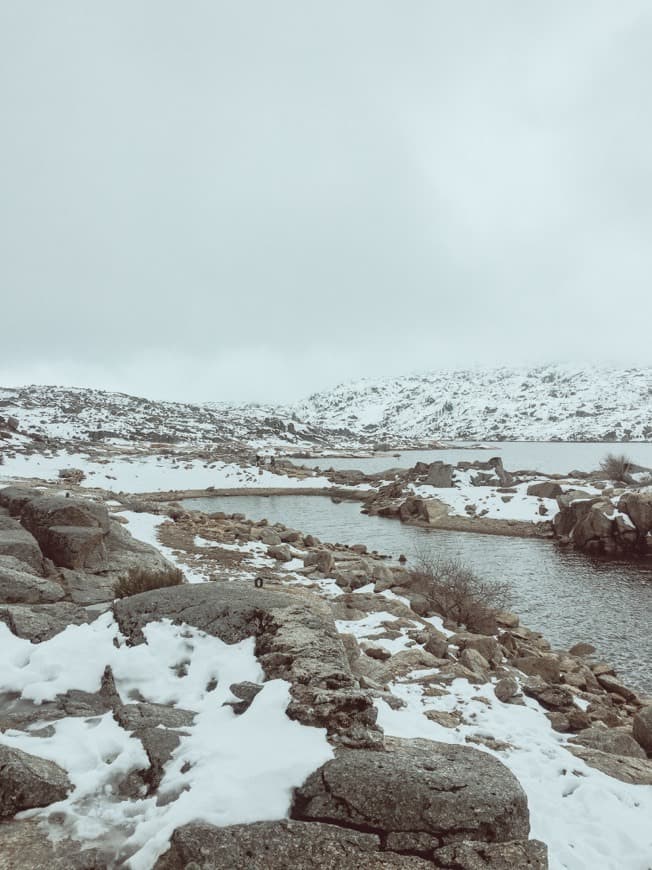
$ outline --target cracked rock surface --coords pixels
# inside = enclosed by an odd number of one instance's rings
[[[488,754],[469,747],[414,740],[394,740],[391,752],[350,751],[328,762],[310,776],[296,793],[291,815],[296,819],[327,822],[384,836],[387,847],[395,851],[426,853],[444,844],[464,840],[484,840],[492,842],[526,839],[529,833],[529,817],[526,795],[513,774],[500,762]]]

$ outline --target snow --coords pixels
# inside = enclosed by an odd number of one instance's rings
[[[197,714],[167,766],[159,791],[169,800],[159,807],[154,797],[117,801],[113,788],[129,772],[148,766],[141,742],[127,733],[108,715],[86,719],[65,717],[52,723],[55,732],[48,737],[9,729],[0,735],[1,743],[53,760],[67,770],[74,788],[66,800],[20,815],[47,819],[52,813],[63,814],[64,821],[55,830],[88,841],[88,845],[113,843],[119,831],[132,870],[148,870],[167,847],[172,830],[193,820],[222,825],[284,818],[288,813],[293,788],[334,755],[323,729],[304,726],[284,714],[289,701],[289,684],[281,679],[266,682],[248,710],[239,717],[223,702],[235,700],[228,686],[241,681],[263,682],[263,672],[255,657],[253,637],[231,645],[191,627],[172,625],[167,619],[144,626],[145,644],[130,647],[108,613],[89,626],[72,626],[54,638],[37,646],[15,637],[0,623],[0,648],[5,666],[0,673],[0,691],[18,692],[21,697],[44,700],[72,688],[98,691],[104,666],[111,665],[122,701],[127,704],[136,692],[149,702],[172,704]],[[182,673],[177,666],[188,663]]]
[[[216,461],[208,466],[205,461],[195,460],[181,463],[174,457],[144,456],[121,456],[97,463],[86,453],[58,453],[51,456],[17,454],[13,457],[5,455],[5,463],[0,468],[0,479],[27,478],[58,479],[59,469],[73,467],[81,469],[87,476],[80,486],[87,487],[100,487],[119,492],[138,493],[215,488],[220,489],[289,489],[329,488],[333,486],[326,478],[317,476],[303,479],[296,479],[252,466],[242,467],[236,464]]]
[[[498,751],[482,746],[477,747],[496,756],[514,773],[527,794],[531,821],[531,837],[543,840],[548,845],[551,870],[586,870],[593,867],[602,870],[648,870],[652,847],[652,787],[628,785],[597,771],[569,753],[565,746],[566,738],[553,730],[538,703],[525,697],[525,706],[503,704],[495,696],[492,685],[474,686],[461,678],[453,681],[447,694],[439,697],[424,696],[422,685],[397,682],[390,685],[391,692],[406,703],[405,708],[394,710],[382,700],[376,700],[379,724],[388,735],[407,738],[421,738],[464,745],[469,736],[488,736],[508,744],[510,749]],[[444,727],[426,718],[426,710],[455,711],[462,713],[464,723],[453,729]]]
[[[181,569],[187,582],[192,583],[205,582],[210,579],[205,570],[197,570],[191,567],[186,563],[180,561],[175,551],[158,540],[157,529],[163,522],[168,521],[168,517],[142,512],[123,511],[120,515],[127,520],[127,528],[134,538],[156,547],[172,564]]]

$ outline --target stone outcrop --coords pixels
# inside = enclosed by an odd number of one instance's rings
[[[345,745],[354,746],[378,745],[381,738],[375,724],[376,712],[367,693],[361,690],[352,674],[328,605],[311,594],[289,593],[226,583],[213,583],[200,585],[171,587],[141,594],[114,602],[114,613],[122,631],[134,644],[142,641],[142,627],[153,619],[167,618],[194,626],[231,644],[253,635],[256,639],[256,654],[268,678],[284,678],[291,683],[292,700],[287,714],[305,724],[326,727],[331,736]]]
[[[52,762],[13,748],[0,744],[0,819],[6,819],[23,810],[45,806],[64,799],[70,790],[71,785],[65,772],[57,765]]]
[[[378,835],[344,828],[324,823],[283,820],[225,827],[220,828],[208,825],[194,824],[179,828],[173,833],[170,850],[161,857],[155,866],[155,870],[185,870],[195,865],[203,870],[222,870],[226,868],[246,868],[250,870],[350,870],[424,870],[433,866],[431,862],[418,858],[380,851],[381,842]]]
[[[348,752],[328,762],[312,774],[296,793],[290,816],[296,819],[326,822],[383,835],[387,849],[408,854],[427,853],[447,843],[476,839],[494,842],[527,839],[529,831],[529,816],[525,794],[513,774],[492,756],[472,748],[426,741],[395,741],[390,752],[378,753],[361,750]]]

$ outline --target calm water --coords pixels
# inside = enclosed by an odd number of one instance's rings
[[[346,458],[324,457],[316,459],[294,459],[294,463],[313,467],[343,469],[358,469],[370,473],[381,471],[391,467],[411,467],[418,461],[431,462],[439,460],[455,464],[460,461],[486,460],[494,455],[502,457],[504,467],[509,470],[530,470],[566,474],[572,470],[589,471],[596,470],[607,453],[625,454],[636,464],[652,468],[652,442],[607,443],[603,442],[580,443],[540,442],[482,442],[483,447],[477,448],[477,442],[466,444],[470,449],[456,449],[417,451],[401,451],[399,457],[391,456],[364,458]],[[466,443],[460,442],[463,448]]]
[[[458,557],[487,579],[509,582],[513,591],[510,605],[528,627],[542,632],[555,648],[567,648],[579,641],[589,641],[596,646],[601,657],[615,664],[620,675],[631,685],[652,694],[652,572],[632,565],[595,561],[583,555],[559,550],[553,543],[544,541],[422,529],[391,520],[360,514],[360,504],[347,502],[335,506],[328,497],[282,496],[243,496],[185,500],[187,508],[209,512],[240,512],[255,520],[266,518],[317,536],[324,541],[349,544],[364,543],[368,548],[397,557],[403,553],[410,559],[422,554],[445,558]]]

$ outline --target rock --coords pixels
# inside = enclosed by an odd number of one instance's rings
[[[449,488],[453,486],[452,477],[452,465],[439,461],[431,463],[424,483],[434,487]]]
[[[52,762],[13,748],[0,744],[0,819],[10,818],[20,811],[36,807],[43,807],[64,799],[72,787],[67,775],[64,770]]]
[[[152,575],[158,575],[165,578],[175,571],[175,566],[165,559],[156,547],[136,539],[119,523],[112,520],[105,542],[109,570],[113,576],[114,582],[121,578],[126,577],[132,569],[141,570]]]
[[[560,485],[552,481],[546,481],[544,482],[536,483],[529,485],[526,491],[527,495],[542,498],[553,499],[562,494],[562,489]]]
[[[218,827],[202,824],[191,824],[177,829],[172,835],[170,850],[161,857],[155,866],[155,870],[190,870],[195,867],[204,870],[222,870],[240,868],[248,870],[356,870],[428,870],[432,864],[417,857],[411,857],[380,851],[380,839],[377,835],[322,823],[282,820]]]
[[[638,785],[652,785],[652,762],[646,759],[634,758],[607,753],[588,747],[568,744],[567,748],[575,756],[585,761],[588,765],[597,769],[606,774],[626,783]]]
[[[512,661],[513,666],[524,673],[533,676],[539,676],[548,683],[558,683],[561,679],[558,656],[551,654],[550,655],[534,656],[522,656],[514,658]]]
[[[327,550],[318,550],[307,553],[304,559],[304,566],[308,567],[315,566],[320,573],[325,574],[329,574],[335,569],[335,561],[331,552]]]
[[[231,644],[253,635],[256,639],[256,654],[268,678],[281,678],[290,681],[292,698],[287,711],[289,716],[305,724],[325,727],[332,738],[346,745],[377,745],[382,737],[376,725],[376,711],[369,695],[359,690],[352,674],[328,604],[310,593],[272,591],[239,584],[215,582],[210,584],[184,585],[159,589],[115,601],[113,607],[120,628],[133,644],[142,642],[142,627],[151,620],[166,617],[179,624],[194,626]]]
[[[574,697],[572,692],[567,688],[561,685],[549,686],[543,681],[535,677],[522,683],[522,690],[527,696],[535,698],[545,709],[556,711],[574,707]]]
[[[580,657],[584,657],[592,655],[596,652],[596,648],[590,643],[580,642],[571,647],[569,651],[570,655]]]
[[[428,638],[424,645],[424,650],[438,659],[443,659],[447,657],[448,653],[448,641],[445,635],[435,630],[433,630],[428,632]]]
[[[150,769],[141,774],[150,794],[156,791],[164,775],[164,768],[179,744],[181,737],[189,733],[178,729],[193,724],[194,714],[189,711],[152,703],[134,703],[136,704],[117,705],[114,711],[114,717],[121,726],[135,735],[141,742],[150,762]]]
[[[508,611],[502,610],[495,613],[496,622],[499,626],[507,628],[515,628],[519,626],[520,620],[517,615]]]
[[[646,753],[633,737],[623,730],[594,726],[582,730],[574,737],[570,739],[571,743],[596,749],[602,752],[633,758],[646,758]]]
[[[47,541],[42,545],[47,556],[58,566],[70,569],[87,569],[91,571],[101,571],[109,569],[106,550],[104,544],[105,533],[100,527],[74,526],[53,526],[48,529]]]
[[[60,572],[62,585],[68,597],[77,605],[88,605],[112,602],[115,597],[115,586],[116,582],[115,575],[98,575],[77,570],[70,570],[62,568]]]
[[[618,695],[628,701],[636,701],[637,697],[636,693],[625,686],[617,679],[613,676],[607,673],[596,675],[599,684],[608,692]]]
[[[30,533],[18,525],[18,527],[10,528],[0,528],[0,557],[6,556],[14,558],[28,565],[33,572],[41,576],[43,575],[43,557],[38,542]]]
[[[48,640],[65,629],[69,625],[78,625],[94,621],[97,617],[98,613],[90,613],[81,606],[68,602],[62,601],[54,604],[25,605],[21,604],[0,606],[0,618],[17,637],[24,638],[36,643]]]
[[[0,870],[18,870],[18,868],[29,868],[29,870],[107,870],[107,859],[101,856],[97,849],[85,849],[85,844],[65,838],[54,841],[49,838],[46,825],[42,825],[36,820],[14,820],[0,823]]]
[[[41,495],[40,497],[29,500],[24,504],[21,513],[21,522],[32,533],[42,546],[47,543],[49,529],[54,526],[62,527],[66,526],[96,528],[100,528],[105,534],[109,529],[109,516],[107,508],[104,504],[83,498],[52,495]]]
[[[521,840],[504,843],[496,843],[460,842],[435,850],[433,854],[434,867],[449,870],[547,870],[548,866],[547,846],[543,842],[536,840]]]
[[[425,499],[422,504],[425,518],[429,524],[435,526],[437,522],[443,519],[449,515],[449,509],[448,505],[438,499]]]
[[[634,717],[633,722],[633,735],[635,739],[647,753],[652,753],[652,705],[647,705],[640,710]]]
[[[12,516],[19,516],[25,504],[29,501],[43,496],[43,491],[35,489],[17,486],[10,486],[0,490],[0,506],[7,508]]]
[[[442,661],[424,650],[414,646],[414,648],[401,650],[390,657],[384,667],[383,672],[383,678],[382,682],[390,682],[397,678],[403,677],[414,670],[437,668],[442,665]]]
[[[365,654],[371,658],[375,659],[379,661],[386,661],[391,657],[391,653],[386,649],[382,647],[374,646],[369,646],[364,649]]]
[[[450,638],[449,642],[458,646],[463,650],[470,649],[477,651],[492,665],[498,665],[502,662],[504,657],[500,645],[493,636],[475,634],[468,632],[459,632]]]
[[[648,534],[652,529],[652,492],[627,492],[620,499],[618,503],[618,510],[630,517],[639,535],[644,536]]]
[[[270,557],[280,562],[289,562],[292,558],[292,554],[290,548],[287,544],[281,544],[268,547],[267,554]]]
[[[29,604],[50,603],[58,601],[64,597],[64,590],[58,583],[35,575],[35,574],[13,569],[0,564],[0,602],[11,604]]]
[[[252,702],[262,689],[262,685],[257,684],[247,681],[232,684],[229,689],[239,700],[235,702],[226,702],[226,705],[231,706],[233,710],[237,715],[241,715],[248,710]]]
[[[490,664],[480,652],[467,646],[462,652],[459,658],[459,662],[465,667],[472,671],[479,676],[486,678],[487,672],[490,668]]]
[[[497,682],[494,688],[495,695],[501,702],[505,703],[520,693],[520,688],[517,680],[513,677],[509,676],[501,679]]]
[[[295,793],[290,817],[310,821],[323,821],[381,834],[385,837],[386,848],[398,852],[421,852],[458,840],[475,838],[496,842],[528,838],[529,820],[526,796],[513,774],[496,759],[484,752],[467,747],[418,740],[402,741],[394,740],[392,752],[375,752],[356,750],[342,754],[315,771]]]

